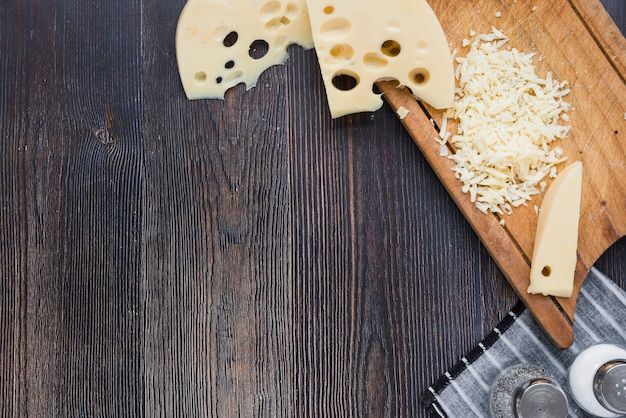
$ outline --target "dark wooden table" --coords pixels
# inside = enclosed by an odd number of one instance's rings
[[[518,299],[388,106],[373,114],[330,120],[314,52],[292,47],[289,61],[264,73],[255,89],[231,89],[224,101],[187,101],[179,81],[174,48],[175,27],[185,1],[7,1],[0,4],[0,417],[151,417],[424,416],[418,394],[493,328]],[[596,265],[625,288],[626,274],[626,240],[621,240]],[[623,0],[605,1],[624,32],[626,6]]]

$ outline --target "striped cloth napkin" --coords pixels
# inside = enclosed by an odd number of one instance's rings
[[[554,347],[521,303],[515,306],[503,321],[479,344],[425,391],[422,396],[422,402],[426,404],[431,416],[450,417],[488,417],[490,413],[489,406],[489,390],[505,369],[520,364],[532,364],[543,368],[552,374],[568,396],[570,417],[585,417],[589,416],[574,402],[566,382],[567,370],[576,355],[589,346],[598,342],[609,342],[626,347],[626,293],[604,274],[593,268],[583,284],[577,304],[574,325],[575,340],[572,346],[565,350],[559,350]]]

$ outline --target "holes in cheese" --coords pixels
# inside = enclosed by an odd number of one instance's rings
[[[308,0],[307,4],[316,52],[321,70],[332,118],[354,113],[377,110],[382,104],[382,99],[372,88],[376,81],[383,79],[396,79],[400,85],[409,87],[414,95],[437,108],[447,108],[452,106],[454,98],[454,82],[453,63],[445,35],[434,13],[425,0],[391,0],[384,2],[373,0]],[[348,89],[338,78],[352,77],[353,82]]]
[[[324,22],[320,27],[319,32],[319,37],[330,40],[343,38],[350,34],[351,30],[351,24],[349,20],[345,18],[334,18]]]
[[[381,46],[381,52],[385,55],[389,57],[395,57],[399,55],[401,51],[401,46],[398,41],[392,40],[385,40]]]
[[[283,63],[287,57],[287,47],[292,44],[297,44],[307,49],[313,46],[310,23],[305,0],[253,2],[246,0],[231,0],[227,2],[219,0],[188,0],[179,18],[176,35],[176,51],[180,77],[186,94],[189,99],[213,98],[223,98],[226,90],[240,83],[244,83],[248,89],[255,86],[258,79],[262,72],[271,66]]]
[[[234,31],[232,31],[225,36],[222,42],[222,43],[225,47],[229,48],[235,45],[238,39],[238,33]]]
[[[261,39],[257,39],[250,44],[249,51],[249,56],[256,60],[263,58],[267,54],[269,50],[269,44],[265,41]]]
[[[389,65],[389,61],[376,53],[369,53],[364,56],[363,62],[366,68],[375,71],[381,71],[385,69]]]
[[[530,281],[528,292],[563,297],[570,297],[573,290],[574,277],[577,258],[578,234],[582,188],[582,162],[575,162],[565,168],[548,189],[540,208],[531,264]]]
[[[263,5],[260,10],[260,14],[265,20],[270,21],[276,16],[280,14],[280,9],[281,11],[282,6],[280,1],[269,1]]]
[[[359,79],[357,74],[347,71],[343,72],[340,72],[335,75],[332,80],[333,86],[339,90],[344,91],[348,91],[352,90],[357,87],[359,83]]]
[[[427,69],[423,68],[416,68],[410,73],[410,77],[416,85],[421,85],[427,83],[430,79],[430,74]]]
[[[332,63],[334,62],[339,63],[343,61],[346,62],[352,59],[354,55],[354,50],[350,45],[346,44],[336,44],[330,48],[329,58],[328,56],[327,62]]]

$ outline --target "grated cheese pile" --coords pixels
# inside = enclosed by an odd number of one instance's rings
[[[542,192],[546,183],[542,180],[545,176],[556,177],[556,164],[565,160],[562,149],[558,147],[550,148],[550,144],[555,140],[567,137],[571,127],[559,123],[559,117],[563,123],[569,120],[566,113],[571,105],[562,99],[569,93],[566,82],[554,81],[550,72],[544,79],[537,76],[532,61],[534,53],[524,53],[508,46],[508,38],[499,30],[492,28],[492,33],[477,35],[471,43],[469,53],[464,57],[454,57],[457,64],[455,75],[458,83],[454,107],[448,110],[444,117],[439,142],[444,144],[449,140],[457,151],[447,157],[456,161],[455,176],[463,182],[462,191],[468,193],[478,209],[485,213],[511,214],[513,208],[524,204],[535,194]],[[458,135],[452,135],[446,132],[447,118],[455,118],[458,122]]]

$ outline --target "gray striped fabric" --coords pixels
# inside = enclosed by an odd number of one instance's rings
[[[505,369],[518,364],[532,364],[542,367],[550,372],[565,391],[568,397],[570,408],[569,417],[584,417],[588,416],[573,400],[566,383],[567,369],[577,354],[592,344],[599,342],[609,342],[626,346],[626,293],[607,277],[594,268],[584,282],[577,304],[574,325],[575,342],[568,350],[557,350],[543,333],[527,310],[521,305],[517,305],[499,325],[473,350],[428,389],[422,396],[422,401],[426,403],[432,416],[451,417],[489,417],[489,389]]]

